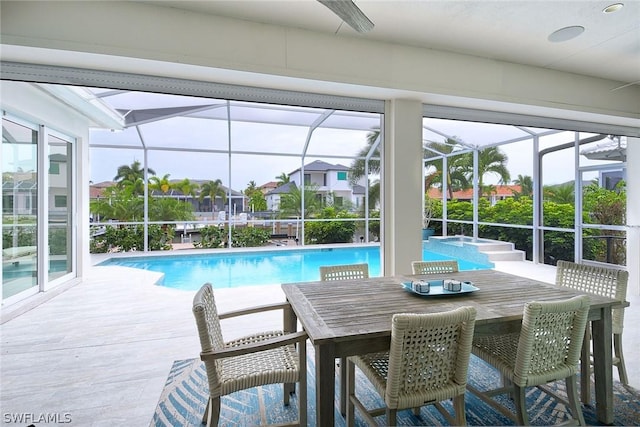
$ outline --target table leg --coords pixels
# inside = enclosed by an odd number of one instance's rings
[[[283,331],[288,333],[297,331],[297,317],[290,304],[288,307],[284,308],[283,313]]]
[[[340,413],[344,416],[346,415],[347,399],[347,389],[346,385],[347,381],[347,358],[345,357],[339,358],[340,362]]]
[[[613,413],[613,383],[612,372],[613,368],[612,361],[612,320],[610,307],[601,308],[601,315],[599,320],[594,320],[592,324],[594,371],[595,388],[596,410],[597,419],[604,424],[612,424],[614,420]]]
[[[316,417],[317,426],[323,427],[328,426],[334,426],[335,418],[334,400],[335,394],[335,348],[333,343],[326,343],[315,346],[316,378],[316,409],[317,419]]]
[[[591,405],[591,392],[590,394],[591,386],[591,346],[591,323],[587,322],[583,344],[581,352],[581,382],[581,399],[583,404],[587,405]]]

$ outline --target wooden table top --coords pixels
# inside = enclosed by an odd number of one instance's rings
[[[315,345],[328,341],[339,341],[390,336],[391,316],[401,312],[424,313],[440,312],[468,305],[477,309],[476,326],[485,329],[495,324],[521,320],[525,303],[534,300],[540,301],[566,299],[582,293],[542,282],[493,270],[477,270],[439,275],[380,277],[365,279],[327,282],[307,282],[281,285],[283,290],[294,311]],[[443,279],[453,279],[471,282],[480,289],[474,292],[449,296],[419,296],[402,288],[401,283],[419,278],[430,280]],[[612,299],[590,295],[592,314],[602,307],[613,306],[620,303]]]

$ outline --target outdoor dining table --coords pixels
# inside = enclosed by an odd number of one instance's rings
[[[335,425],[335,358],[378,351],[389,350],[392,314],[401,312],[430,313],[446,311],[462,306],[474,306],[477,311],[475,336],[519,330],[525,303],[534,300],[544,301],[566,299],[583,293],[534,280],[493,270],[476,270],[425,276],[400,276],[326,282],[307,282],[283,284],[282,288],[290,306],[290,312],[285,316],[286,330],[296,331],[298,319],[315,349],[316,391],[316,421],[318,426]],[[592,325],[596,410],[598,421],[607,424],[613,423],[612,333],[611,308],[621,306],[621,302],[604,297],[590,295],[591,301],[589,316]],[[427,296],[418,295],[404,289],[401,283],[421,278],[426,280],[449,279],[472,282],[479,290],[455,295]]]

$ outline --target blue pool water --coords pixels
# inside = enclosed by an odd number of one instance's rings
[[[319,280],[319,267],[325,265],[368,263],[371,277],[380,276],[380,258],[378,246],[366,247],[304,249],[208,254],[197,254],[145,257],[113,258],[98,264],[102,266],[124,266],[164,273],[164,279],[158,284],[169,287],[186,290],[196,290],[204,283],[209,282],[216,288],[232,288],[250,285],[268,285],[295,282]],[[493,266],[458,259],[460,270],[488,269]],[[423,260],[439,260],[456,259],[450,256],[423,251]]]
[[[26,261],[15,262],[5,265],[2,272],[3,277],[3,281],[15,280],[34,277],[36,269],[35,262],[36,258],[34,255],[33,259]],[[48,272],[51,273],[65,272],[67,269],[67,260],[50,260]]]

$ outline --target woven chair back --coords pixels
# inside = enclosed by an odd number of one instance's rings
[[[461,307],[457,309],[441,313],[419,314],[410,313],[396,314],[392,317],[392,331],[388,365],[388,374],[385,395],[385,401],[389,407],[419,407],[430,401],[442,401],[464,393],[466,385],[469,360],[475,324],[476,310],[472,307]]]
[[[211,284],[207,283],[198,290],[194,297],[192,309],[196,322],[202,352],[209,352],[213,350],[222,350],[225,346],[213,291]],[[220,390],[220,384],[219,375],[222,361],[218,360],[212,361],[205,361],[205,365],[208,377],[210,390],[212,390],[213,395]]]
[[[514,370],[514,383],[520,386],[529,386],[543,384],[556,379],[569,377],[577,372],[588,315],[590,300],[589,296],[583,295],[560,301],[530,302],[525,305]]]
[[[611,268],[573,263],[568,261],[558,261],[556,273],[556,285],[566,287],[595,295],[603,296],[625,302],[628,282],[628,272],[623,270]],[[614,334],[621,334],[623,329],[624,319],[624,308],[612,308],[612,328]]]
[[[360,264],[339,265],[331,266],[320,266],[320,281],[332,281],[354,279],[365,279],[369,278],[369,271],[368,264],[364,263]]]
[[[459,270],[458,262],[455,260],[445,260],[441,261],[412,261],[412,268],[413,274],[434,274],[449,273],[458,272]]]

